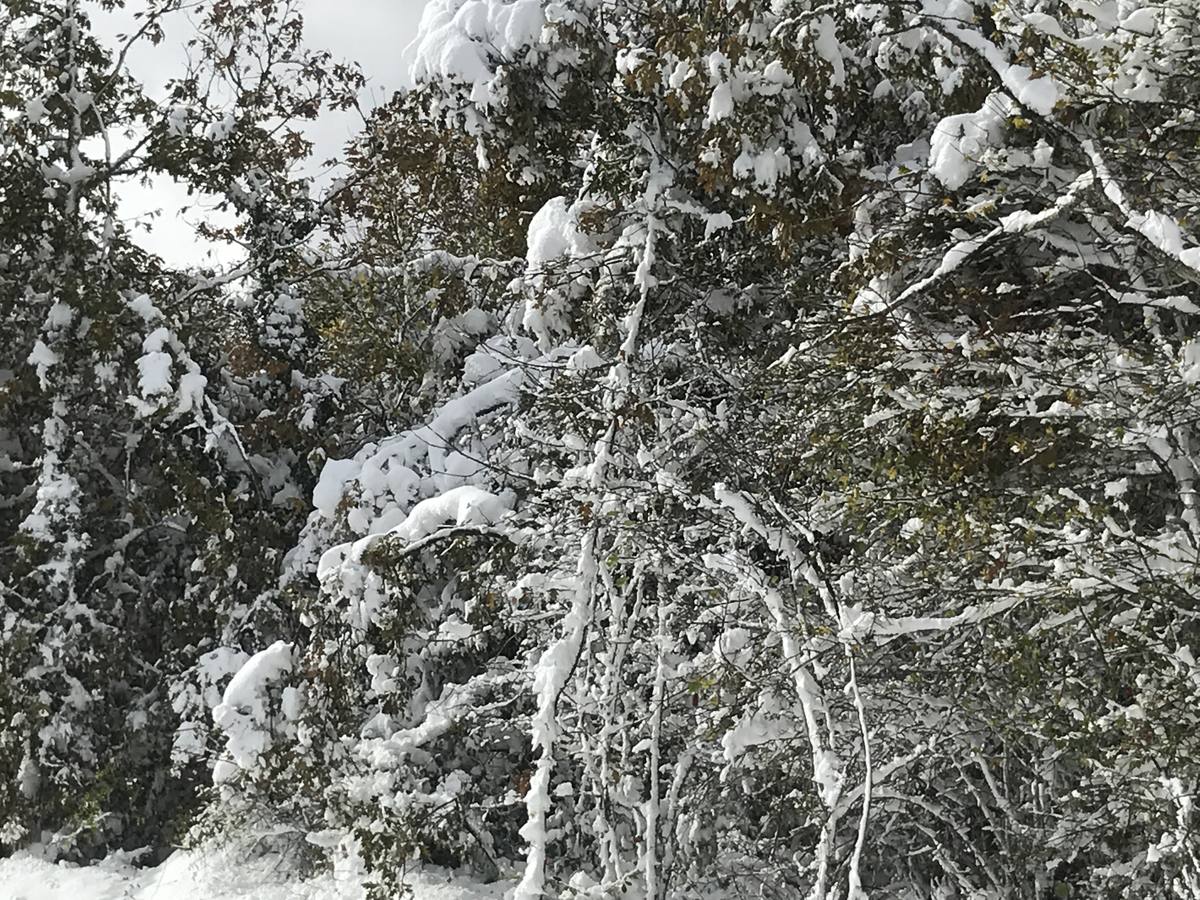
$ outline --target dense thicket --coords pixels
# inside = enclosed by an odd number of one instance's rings
[[[157,98],[148,97],[124,68],[125,51],[139,40],[157,40],[177,1],[144,5],[133,33],[119,47],[102,46],[89,19],[114,5],[14,0],[0,4],[0,497],[0,722],[0,849],[43,839],[65,855],[87,856],[112,848],[163,847],[184,837],[211,777],[211,708],[220,698],[219,686],[267,636],[293,633],[297,614],[278,594],[278,567],[303,518],[310,475],[302,448],[320,446],[310,411],[330,388],[303,375],[299,320],[282,289],[303,240],[321,218],[290,168],[305,147],[275,139],[314,115],[337,84],[354,78],[302,50],[296,13],[282,4],[188,4],[199,25],[194,63]],[[245,261],[228,273],[173,271],[140,249],[119,205],[123,184],[150,176],[174,178],[240,215]]]
[[[858,4],[432,0],[409,56],[414,86],[377,111],[349,154],[347,178],[324,203],[280,182],[269,209],[245,204],[263,346],[306,398],[227,384],[222,424],[206,456],[144,385],[106,435],[153,427],[171,461],[126,481],[155,519],[183,526],[174,556],[161,547],[139,595],[203,620],[151,617],[116,628],[128,660],[210,679],[188,695],[217,728],[220,751],[194,760],[219,785],[211,823],[248,814],[356,866],[388,897],[416,858],[517,879],[516,896],[696,896],[712,889],[784,897],[1200,897],[1200,852],[1193,800],[1200,777],[1196,461],[1200,249],[1196,239],[1200,11],[1194,3],[904,0]],[[125,747],[155,731],[116,721],[163,682],[126,679],[77,708],[70,666],[40,700],[38,647],[62,647],[58,592],[73,590],[96,635],[133,606],[84,565],[93,546],[128,570],[125,533],[38,524],[54,503],[82,522],[93,463],[62,468],[68,365],[56,357],[66,321],[21,295],[33,357],[15,362],[3,414],[48,423],[34,436],[10,423],[14,573],[3,653],[24,661],[0,686],[15,715],[4,807],[64,823],[38,774],[88,772],[85,759],[59,760],[30,723],[89,708],[94,747]],[[241,472],[227,445],[248,430],[287,503],[237,493],[213,546],[264,557],[249,579],[202,577],[193,525],[166,518],[177,465]],[[195,319],[173,354],[181,369],[224,335]],[[138,294],[219,303],[166,273]],[[154,348],[140,334],[125,369],[144,380]],[[234,627],[254,602],[273,610],[248,633]],[[91,271],[56,249],[45,265]],[[95,354],[79,334],[70,353]],[[305,484],[301,459],[321,471]]]

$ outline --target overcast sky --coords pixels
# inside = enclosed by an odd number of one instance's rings
[[[366,110],[403,83],[402,51],[415,35],[425,0],[304,0],[305,36],[311,47],[329,49],[335,56],[358,62],[369,80],[360,102]],[[196,203],[182,188],[162,178],[147,187],[131,185],[122,190],[122,214],[127,218],[140,217],[157,208],[164,213],[153,221],[150,233],[138,232],[140,243],[173,264],[182,265],[206,261],[227,262],[235,255],[227,248],[198,246],[190,222],[206,214],[201,209],[183,213],[182,208]],[[168,23],[166,40],[156,48],[145,41],[129,55],[129,67],[154,95],[169,78],[180,70],[189,29],[186,19]],[[318,160],[336,156],[359,120],[356,113],[324,116],[312,129]],[[94,20],[97,32],[108,38],[134,30],[132,13],[142,6],[141,0],[129,0],[127,7],[109,14],[97,13]]]

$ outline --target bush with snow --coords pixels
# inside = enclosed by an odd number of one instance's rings
[[[113,370],[132,421],[159,429],[195,430],[263,502],[235,507],[211,559],[259,538],[246,523],[272,522],[269,546],[291,546],[248,574],[186,581],[185,597],[226,584],[232,595],[171,696],[206,731],[172,747],[218,785],[209,823],[259,815],[311,849],[360,864],[378,896],[394,896],[414,861],[464,867],[512,883],[517,899],[633,894],[664,900],[720,891],[784,897],[1192,897],[1200,891],[1193,796],[1200,774],[1197,602],[1197,281],[1194,2],[988,5],[970,0],[728,5],[437,0],[408,52],[416,86],[380,109],[350,155],[349,187],[326,205],[250,166],[237,186],[261,273],[252,298],[264,327],[256,387],[287,376],[287,428],[234,427],[223,411],[230,377],[195,379],[187,330],[124,297],[131,330]],[[45,402],[40,457],[20,513],[30,539],[44,540],[91,495],[79,468],[61,464],[73,441],[67,407]],[[72,370],[73,312],[51,305],[20,351],[29,390],[54,392]],[[25,719],[4,769],[31,809],[43,770]],[[38,577],[62,585],[97,535],[78,528]],[[293,210],[354,220],[291,256],[313,222]],[[60,685],[60,705],[73,716],[95,702],[80,678]],[[252,130],[240,117],[210,152],[231,154]],[[69,193],[75,169],[64,160],[48,177]]]

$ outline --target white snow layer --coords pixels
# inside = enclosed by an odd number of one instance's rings
[[[279,641],[253,655],[237,671],[225,689],[222,702],[212,710],[213,721],[227,737],[226,750],[229,758],[219,760],[213,768],[213,782],[219,784],[228,781],[241,769],[249,769],[269,745],[269,732],[263,727],[269,716],[267,704],[269,686],[291,671],[294,664],[293,649],[290,643]],[[294,718],[299,712],[298,700],[283,704],[285,717]]]
[[[471,101],[482,107],[492,102],[491,84],[496,60],[513,59],[520,50],[535,43],[540,37],[545,21],[541,0],[517,0],[511,3],[500,0],[432,0],[425,5],[416,38],[403,50],[410,83],[415,84],[433,81],[453,81],[471,85]]]
[[[293,662],[291,645],[282,641],[277,641],[266,649],[255,654],[239,669],[226,687],[221,705],[237,709],[244,709],[263,714],[263,696],[267,685],[278,680],[281,675],[291,671]]]
[[[1003,51],[977,31],[958,23],[973,19],[973,9],[959,0],[923,0],[924,14],[939,21],[944,30],[985,60],[1000,78],[1005,87],[1022,106],[1040,116],[1050,116],[1062,94],[1060,85],[1048,75],[1033,77],[1033,70],[1025,66],[1009,62]]]
[[[984,102],[978,111],[945,117],[936,126],[930,142],[929,170],[948,190],[956,190],[964,185],[974,173],[984,154],[1001,144],[1007,125],[1007,120],[1013,109],[1011,98],[1001,93],[993,93]]]
[[[355,498],[365,511],[361,525],[353,529],[360,534],[377,534],[389,531],[404,520],[408,507],[423,482],[416,470],[422,469],[437,473],[447,471],[446,461],[456,435],[485,411],[516,401],[525,376],[525,370],[518,365],[442,405],[428,424],[366,446],[352,458],[326,461],[313,493],[314,517],[332,520],[340,503]],[[429,484],[430,488],[450,486]]]
[[[0,861],[0,900],[207,900],[360,900],[365,897],[361,876],[342,872],[330,872],[305,880],[287,874],[286,861],[271,853],[252,860],[220,850],[177,851],[156,868],[138,869],[122,861],[108,860],[98,865],[82,867],[51,863],[27,851]],[[415,900],[499,900],[512,883],[500,881],[488,886],[453,877],[442,870],[430,869],[407,876]]]
[[[580,212],[579,204],[569,204],[565,197],[556,197],[549,200],[531,219],[527,235],[527,263],[530,274],[537,273],[548,263],[566,256],[581,256],[594,251],[592,241],[580,230],[578,217]]]
[[[482,526],[496,524],[512,504],[510,499],[498,496],[472,485],[463,485],[417,503],[400,524],[386,531],[371,534],[357,541],[338,545],[325,552],[318,563],[318,578],[322,581],[346,561],[359,562],[366,551],[379,539],[391,536],[412,543],[429,536],[448,523],[458,526]]]

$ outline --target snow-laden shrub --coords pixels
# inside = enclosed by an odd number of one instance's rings
[[[1198,878],[1190,796],[1196,785],[1195,479],[1195,213],[1191,4],[994,8],[959,0],[854,5],[520,4],[432,2],[414,52],[419,87],[377,122],[378,153],[361,167],[373,261],[353,276],[405,279],[405,304],[442,296],[411,291],[436,258],[487,321],[468,338],[441,343],[421,401],[324,466],[288,578],[318,583],[296,651],[305,706],[294,736],[281,721],[265,740],[279,753],[322,772],[321,791],[306,797],[333,842],[356,846],[388,890],[413,856],[513,876],[517,895],[694,897],[713,886],[757,896],[1190,896]],[[460,165],[445,183],[402,152],[410,127]],[[409,211],[419,188],[440,183],[388,257],[387,196]],[[470,210],[501,198],[494,221]],[[475,241],[497,257],[466,256]]]
[[[297,241],[329,216],[289,168],[303,147],[273,139],[273,130],[319,110],[328,91],[343,80],[298,46],[298,22],[286,4],[235,2],[194,6],[198,49],[160,102],[128,74],[126,49],[109,49],[91,23],[115,4],[0,2],[0,420],[0,851],[34,841],[77,859],[149,847],[156,853],[182,838],[211,785],[211,695],[236,668],[236,655],[296,626],[277,584],[283,552],[294,543],[310,489],[303,459],[316,442],[306,415],[333,391],[305,376],[299,302],[285,291],[299,260]],[[249,256],[226,271],[175,270],[140,247],[121,200],[129,180],[155,177],[213,198],[239,217]],[[145,3],[130,44],[161,39],[163,18],[177,3]],[[233,95],[225,88],[268,57],[256,77],[263,91]],[[249,282],[259,310],[234,295]],[[232,655],[213,670],[214,652]]]

